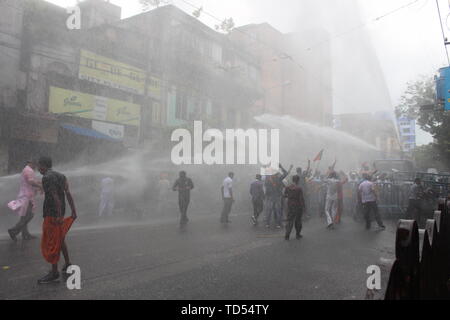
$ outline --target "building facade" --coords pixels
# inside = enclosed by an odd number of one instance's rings
[[[376,113],[346,114],[335,115],[334,128],[348,133],[376,147],[379,151],[381,159],[398,159],[402,158],[402,151],[396,127],[395,120],[390,115],[383,112]]]
[[[261,84],[263,92],[262,99],[255,104],[255,113],[267,113],[279,115],[289,115],[299,120],[327,126],[331,126],[333,119],[331,63],[331,51],[328,41],[328,34],[323,30],[314,29],[307,32],[284,34],[267,23],[253,24],[237,28],[230,35],[230,39],[239,44],[242,49],[255,57],[261,70]],[[323,41],[322,45],[314,50],[314,55],[306,50],[305,43]]]
[[[167,147],[167,134],[175,127],[190,126],[193,120],[204,120],[208,127],[245,127],[249,121],[253,105],[261,96],[259,68],[253,57],[243,53],[226,35],[216,32],[174,6],[166,6],[122,20],[120,8],[104,0],[86,0],[80,3],[81,18],[81,30],[70,30],[65,26],[69,15],[65,9],[42,0],[8,0],[0,2],[0,72],[1,135],[0,140],[0,174],[19,171],[25,159],[37,154],[51,154],[56,162],[71,161],[75,157],[85,156],[88,162],[103,161],[126,152],[127,148],[140,148],[147,144],[164,141]]]
[[[406,117],[401,117],[397,119],[397,123],[400,137],[403,151],[407,153],[410,153],[415,149],[416,145],[416,121],[413,119]]]

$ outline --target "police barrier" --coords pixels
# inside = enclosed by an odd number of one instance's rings
[[[450,175],[406,172],[396,172],[388,175],[382,174],[375,178],[374,182],[378,197],[377,202],[380,214],[386,218],[412,219],[417,220],[420,228],[424,228],[427,219],[433,219],[432,214],[439,197],[446,197],[450,192]],[[356,220],[360,221],[364,220],[361,208],[360,198],[358,200],[358,188],[362,180],[359,179],[353,180],[344,179],[342,175],[341,179],[346,181],[343,185],[342,197],[344,214],[351,216]],[[310,212],[319,212],[323,215],[325,206],[326,188],[326,182],[321,179],[313,179],[307,184],[310,191],[307,195]],[[413,212],[409,206],[410,202],[409,200],[412,187],[416,178],[420,178],[422,190],[421,195],[419,212]]]
[[[396,259],[392,267],[385,298],[387,300],[402,300],[419,299],[419,268],[420,264],[419,253],[419,233],[417,223],[413,220],[400,220],[398,224],[396,239]]]
[[[438,245],[436,221],[431,219],[426,221],[426,225],[423,243],[419,277],[420,287],[420,299],[435,299],[439,297],[438,278],[433,276],[439,272],[439,264]]]
[[[392,268],[385,296],[385,300],[445,299],[449,299],[450,259],[450,232],[449,201],[441,201],[439,205],[440,210],[434,212],[434,219],[427,219],[422,248],[422,253],[419,257],[420,248],[419,237],[419,232],[417,222],[413,220],[400,220],[398,224],[396,238],[396,260]]]

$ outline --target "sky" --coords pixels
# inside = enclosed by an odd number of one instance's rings
[[[205,11],[199,20],[212,27],[224,18],[233,17],[237,26],[253,23],[267,22],[283,32],[294,32],[310,27],[323,27],[329,32],[334,67],[333,72],[333,107],[336,114],[356,112],[391,111],[399,101],[409,81],[413,81],[421,75],[433,75],[440,68],[448,64],[444,47],[435,0],[246,0],[167,0],[190,14],[201,5]],[[122,7],[122,19],[143,12],[138,0],[111,0],[109,1]],[[450,36],[449,4],[447,0],[438,0],[440,7],[446,35]],[[64,7],[75,5],[76,0],[46,0]],[[418,134],[419,144],[431,142],[431,138],[422,132]],[[300,44],[307,48],[315,43]],[[305,70],[311,73],[315,70]]]

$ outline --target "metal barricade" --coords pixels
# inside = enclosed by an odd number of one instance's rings
[[[445,200],[439,204],[439,211],[434,211],[434,219],[427,219],[422,248],[422,253],[419,257],[419,232],[417,222],[413,220],[400,220],[398,224],[396,238],[396,260],[391,270],[388,285],[385,296],[385,300],[445,299],[449,299],[450,261],[450,229],[449,202]]]
[[[417,223],[413,220],[400,220],[398,224],[396,238],[396,259],[392,268],[385,297],[386,300],[404,300],[419,299],[419,269],[420,265],[419,248],[419,235]]]
[[[435,220],[429,219],[426,223],[420,265],[420,272],[419,276],[420,280],[420,299],[435,299],[439,297],[439,290],[438,285],[439,281],[439,277],[435,276],[439,273],[439,260],[440,256],[438,254],[438,241],[437,228]]]
[[[378,193],[378,204],[380,211],[380,213],[387,217],[400,216],[398,217],[404,218],[408,204],[409,185],[403,183],[401,184],[394,182],[377,182],[376,186]]]

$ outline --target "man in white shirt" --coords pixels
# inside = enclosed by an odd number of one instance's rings
[[[29,160],[26,166],[23,170],[20,177],[20,188],[17,200],[12,201],[7,205],[20,216],[19,222],[12,228],[7,231],[13,241],[17,241],[16,236],[21,233],[24,240],[30,240],[36,238],[30,234],[28,230],[28,224],[33,219],[35,210],[35,195],[37,190],[42,190],[41,185],[36,181],[35,174],[36,164],[34,160]]]
[[[367,174],[363,174],[363,181],[360,185],[358,189],[361,201],[365,219],[366,219],[366,228],[368,231],[371,227],[371,219],[370,215],[372,211],[378,224],[383,231],[385,227],[382,221],[378,210],[377,199],[377,194],[376,194],[373,182],[371,181],[371,177]]]
[[[230,222],[228,217],[231,211],[232,205],[234,201],[232,189],[232,185],[234,176],[234,173],[230,172],[228,176],[224,179],[223,184],[221,189],[223,201],[224,201],[224,205],[221,216],[221,223],[230,223]]]
[[[168,194],[170,190],[170,180],[169,182],[167,173],[162,173],[160,176],[158,183],[158,188],[157,209],[157,213],[159,214],[164,213],[167,209],[168,197],[169,199]]]
[[[101,180],[101,196],[99,210],[99,215],[100,217],[105,216],[111,217],[113,215],[114,203],[114,181],[111,177],[107,177]]]
[[[336,172],[332,171],[328,177],[325,181],[327,186],[325,211],[327,219],[327,228],[332,229],[334,225],[335,217],[336,219],[338,200],[338,186],[339,180]]]

